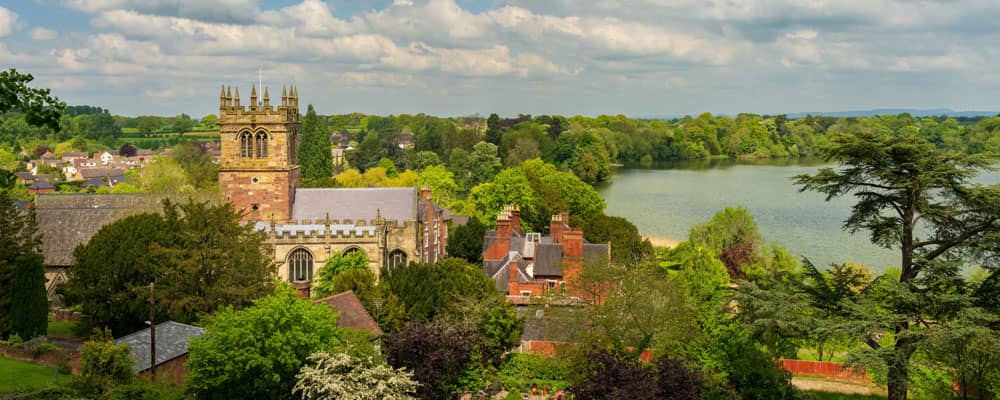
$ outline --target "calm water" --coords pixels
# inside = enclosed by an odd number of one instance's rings
[[[816,161],[785,160],[758,162],[714,160],[675,163],[652,169],[619,168],[610,183],[597,189],[607,202],[606,214],[624,217],[635,223],[643,234],[673,240],[685,240],[691,226],[708,220],[718,211],[726,207],[743,206],[754,216],[760,231],[766,241],[783,245],[795,254],[809,257],[816,265],[823,266],[846,260],[857,261],[881,272],[887,266],[898,265],[898,252],[877,247],[870,243],[866,231],[852,235],[840,229],[854,200],[850,196],[826,202],[823,195],[813,192],[799,192],[790,178],[796,174],[813,173],[824,165]],[[983,183],[1000,183],[1000,173],[992,172],[976,180]]]

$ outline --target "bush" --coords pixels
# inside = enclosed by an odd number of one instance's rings
[[[24,342],[20,335],[16,334],[18,333],[12,333],[8,338],[8,340],[4,341],[3,344],[5,344],[9,346],[17,346],[23,343]]]
[[[539,388],[549,388],[555,390],[565,390],[569,385],[567,381],[570,368],[568,361],[558,358],[547,357],[526,353],[516,353],[511,355],[500,365],[499,374],[506,390],[523,392],[530,391],[532,387]]]
[[[109,391],[114,387],[131,383],[136,376],[133,370],[134,358],[126,345],[116,345],[110,331],[106,328],[95,331],[90,340],[84,343],[81,359],[82,368],[80,376],[74,377],[73,386],[79,390],[82,394],[96,397]]]
[[[52,343],[47,342],[43,342],[33,347],[30,351],[33,357],[37,358],[57,349],[57,346]]]
[[[137,382],[135,383],[116,387],[100,398],[100,400],[182,400],[186,398],[183,392],[175,387],[168,384],[158,383]]]

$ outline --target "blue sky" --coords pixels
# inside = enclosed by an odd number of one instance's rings
[[[37,82],[70,103],[97,105],[123,115],[188,113],[196,117],[216,111],[219,85],[241,86],[244,97],[261,67],[266,85],[296,84],[303,103],[314,103],[321,113],[426,113],[438,115],[545,113],[597,115],[602,113],[638,116],[752,112],[780,113],[886,108],[951,108],[957,110],[1000,111],[1000,7],[995,0],[509,0],[367,0],[345,1],[297,0],[17,0],[0,3],[0,68],[14,67],[36,75]]]

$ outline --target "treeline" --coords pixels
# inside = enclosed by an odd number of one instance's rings
[[[494,114],[485,121],[474,117],[458,118],[441,118],[419,114],[381,117],[354,113],[327,117],[328,129],[345,134],[354,150],[347,154],[348,164],[363,171],[374,166],[383,158],[391,159],[398,167],[415,167],[422,152],[431,152],[458,174],[456,168],[465,163],[477,143],[484,141],[495,145],[504,166],[511,167],[533,158],[540,158],[593,184],[608,179],[612,163],[651,166],[658,162],[688,159],[712,158],[753,159],[807,157],[817,155],[830,134],[867,131],[903,134],[913,131],[941,148],[968,153],[1000,154],[1000,117],[961,121],[952,118],[940,117],[919,118],[906,114],[857,118],[812,116],[799,119],[743,114],[734,117],[705,114],[670,120],[650,120],[604,115],[595,117],[546,115],[536,116],[523,115],[505,120]]]
[[[56,132],[48,126],[33,126],[26,121],[25,115],[19,112],[11,112],[0,114],[0,144],[13,147],[34,141],[60,142],[79,137],[98,142],[109,147],[115,147],[120,138],[141,137],[164,133],[184,133],[194,131],[213,131],[218,129],[218,118],[212,113],[198,120],[184,114],[171,117],[153,116],[148,115],[133,117],[113,115],[106,109],[94,106],[80,105],[82,106],[68,106],[59,120],[60,131]]]

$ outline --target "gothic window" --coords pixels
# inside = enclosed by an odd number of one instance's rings
[[[240,158],[253,158],[253,141],[252,136],[250,132],[241,132],[240,135]]]
[[[256,158],[268,158],[268,137],[266,132],[258,131],[255,136],[255,152]]]
[[[407,257],[406,253],[398,249],[392,251],[389,255],[388,262],[388,267],[391,268],[405,266],[407,262]]]
[[[293,251],[288,257],[289,273],[289,282],[308,282],[312,280],[313,270],[313,256],[308,250],[300,248]]]
[[[360,248],[356,247],[351,247],[344,251],[343,251],[342,255],[345,256],[351,255],[358,252],[362,252],[362,250]]]

